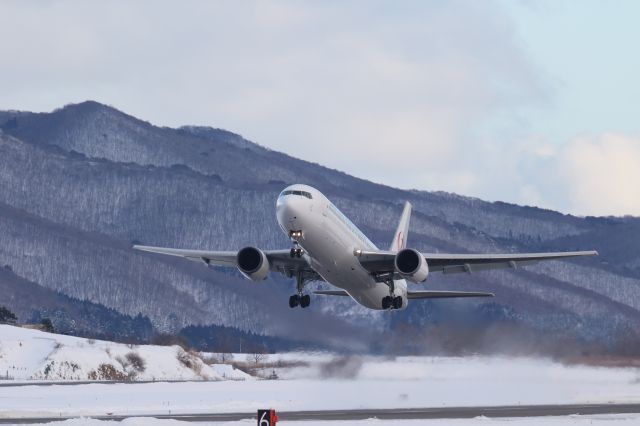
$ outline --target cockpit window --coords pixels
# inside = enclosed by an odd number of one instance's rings
[[[280,196],[291,195],[303,196],[309,199],[312,199],[312,195],[308,192],[304,191],[292,190],[286,190],[288,191],[283,191]]]

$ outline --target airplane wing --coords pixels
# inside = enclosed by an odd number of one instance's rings
[[[469,273],[482,270],[506,268],[515,268],[536,263],[542,261],[584,256],[591,256],[598,255],[597,251],[577,251],[573,252],[529,253],[499,254],[456,254],[422,253],[428,265],[430,272],[441,272],[445,274],[456,273]],[[364,268],[370,272],[376,274],[395,273],[394,260],[397,253],[389,251],[368,251],[356,250],[355,254]]]
[[[182,257],[193,261],[202,262],[208,265],[227,267],[237,267],[236,261],[237,251],[213,251],[191,250],[135,245],[132,247],[137,250],[174,256]],[[270,270],[280,272],[286,275],[289,272],[303,271],[315,274],[318,280],[322,280],[309,265],[304,258],[290,258],[290,250],[263,250],[269,262]]]

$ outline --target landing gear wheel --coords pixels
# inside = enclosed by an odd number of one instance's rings
[[[393,300],[391,296],[384,296],[382,300],[382,308],[385,310],[389,309],[392,305],[393,304]]]
[[[304,295],[300,297],[300,306],[303,308],[305,308],[309,306],[311,300],[309,295]]]
[[[290,308],[294,308],[298,306],[302,307],[300,308],[305,308],[309,306],[311,300],[309,295],[301,295],[295,294],[297,295],[292,295],[289,299],[289,304]]]
[[[393,298],[393,309],[401,309],[403,305],[403,300],[401,296],[398,296]]]
[[[290,307],[293,308],[297,306],[304,308],[310,306],[311,299],[310,296],[303,293],[306,282],[310,280],[308,272],[303,270],[298,270],[295,275],[296,279],[296,294],[290,297],[289,302]],[[300,257],[303,251],[300,247],[295,247],[291,249],[291,253],[293,256],[296,252],[298,257]]]
[[[299,258],[301,257],[303,252],[301,248],[292,248],[290,251],[290,256],[291,258],[295,258],[295,257]]]
[[[289,304],[290,308],[294,308],[300,304],[301,304],[301,300],[300,296],[296,295],[292,295],[289,299]]]

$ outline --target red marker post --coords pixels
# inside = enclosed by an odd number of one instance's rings
[[[279,420],[274,409],[267,409],[263,410],[258,410],[257,414],[258,426],[276,426],[277,421]]]

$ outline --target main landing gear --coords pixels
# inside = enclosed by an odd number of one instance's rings
[[[305,308],[309,306],[311,301],[310,296],[303,294],[303,289],[306,283],[311,278],[307,275],[306,277],[304,271],[298,271],[296,274],[296,286],[297,294],[292,295],[289,299],[289,305],[292,309],[298,306]]]
[[[401,296],[385,296],[382,300],[382,307],[384,310],[393,309],[401,309],[403,305],[403,300]]]
[[[296,306],[300,306],[301,308],[305,308],[309,306],[311,300],[309,295],[304,295],[294,294],[296,295],[292,295],[289,299],[289,305],[291,308],[295,308]]]
[[[401,296],[394,296],[395,284],[392,278],[385,282],[389,288],[389,295],[384,297],[383,298],[381,303],[384,310],[395,309],[401,309],[403,305],[403,300]]]

